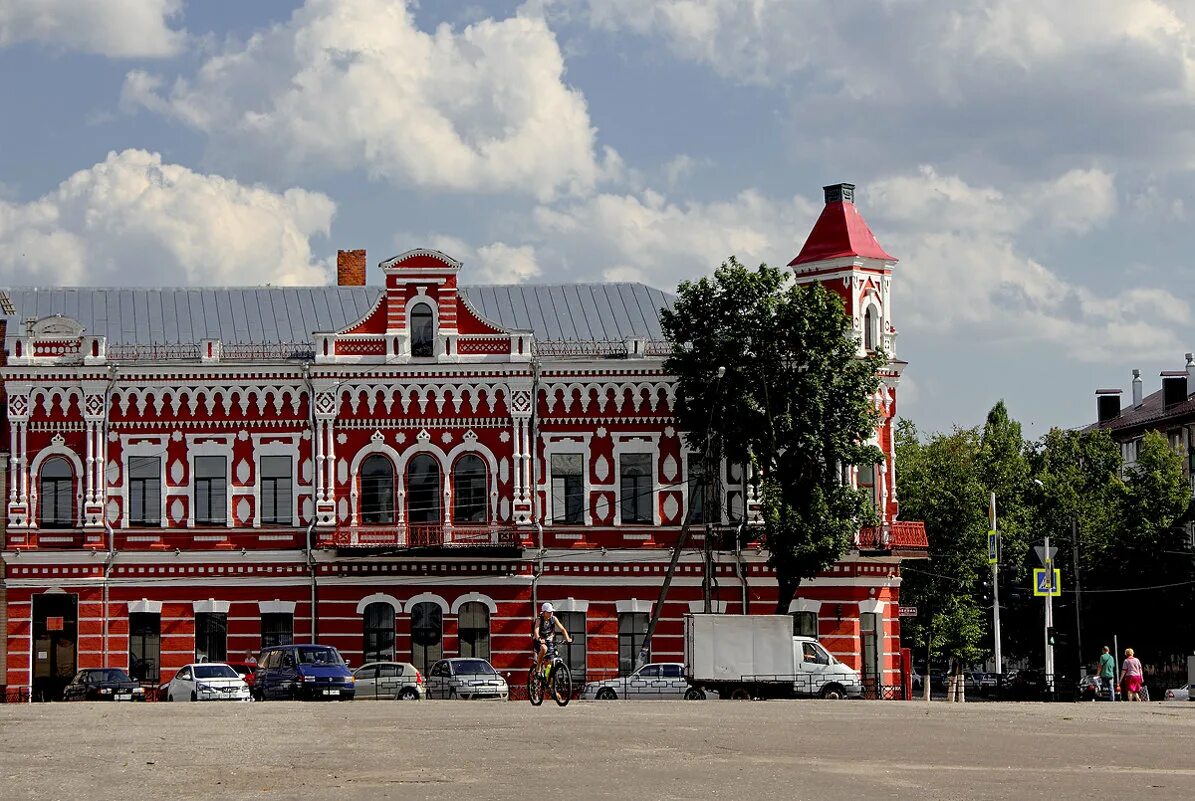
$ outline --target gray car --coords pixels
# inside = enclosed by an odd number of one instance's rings
[[[426,695],[426,685],[423,675],[411,663],[387,662],[372,662],[364,665],[354,671],[356,692],[354,697],[358,700],[422,700]]]
[[[469,658],[455,658],[437,661],[428,672],[427,685],[427,694],[430,699],[480,699],[507,700],[509,696],[509,687],[507,682],[485,659]]]
[[[702,700],[706,695],[700,690],[690,687],[683,675],[683,663],[650,663],[630,675],[586,684],[582,690],[580,698],[590,700],[636,699],[641,700]]]

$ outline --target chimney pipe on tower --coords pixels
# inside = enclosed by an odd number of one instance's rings
[[[841,202],[853,203],[855,184],[843,183],[825,186],[823,187],[825,202],[827,204]]]
[[[1185,369],[1187,374],[1186,385],[1186,390],[1188,397],[1195,393],[1195,354],[1189,352],[1185,354],[1186,362]]]
[[[1143,401],[1143,387],[1139,368],[1132,371],[1133,378],[1132,383],[1132,400],[1133,408],[1137,408],[1141,406]]]

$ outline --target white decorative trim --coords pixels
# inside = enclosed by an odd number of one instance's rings
[[[632,598],[633,599],[616,601],[616,611],[618,614],[629,613],[651,613],[652,606],[651,602]]]
[[[809,612],[818,614],[822,605],[821,601],[814,600],[806,598],[796,598],[791,601],[788,610],[790,614]]]
[[[258,604],[260,614],[287,614],[294,615],[296,606],[296,602],[292,601],[279,601],[260,601]]]
[[[197,601],[193,602],[193,613],[198,614],[203,613],[228,614],[230,605],[230,601],[217,601],[213,599],[209,599],[205,601]]]
[[[723,600],[711,600],[711,614],[726,614],[727,602]],[[690,614],[704,614],[704,601],[702,600],[688,602]]]
[[[363,614],[366,608],[373,603],[386,603],[390,605],[396,614],[401,613],[403,608],[402,603],[392,596],[382,593],[375,593],[361,599],[356,608],[356,614]]]
[[[552,602],[554,611],[571,613],[576,612],[586,615],[591,601],[585,600],[578,600],[572,597],[569,597],[563,600]]]
[[[162,601],[157,601],[145,599],[129,601],[127,605],[129,614],[156,614],[160,615],[162,611]]]
[[[439,605],[443,614],[450,614],[450,606],[444,598],[436,594],[425,592],[412,597],[406,602],[407,611],[410,612],[413,608],[415,604],[426,602],[434,603]]]
[[[868,613],[882,615],[885,604],[885,602],[880,600],[864,600],[858,602],[858,606],[860,615]]]
[[[451,614],[458,614],[460,609],[464,604],[474,602],[482,603],[488,608],[491,615],[497,615],[497,604],[493,599],[486,595],[475,592],[470,592],[459,597],[452,603],[451,610]]]

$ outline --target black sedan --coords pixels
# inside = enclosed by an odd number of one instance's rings
[[[65,701],[145,701],[145,690],[123,670],[108,668],[99,669],[87,669],[79,671],[64,690],[63,696]]]

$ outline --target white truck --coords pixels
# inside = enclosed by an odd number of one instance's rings
[[[694,690],[700,693],[716,692],[723,699],[806,697],[839,698],[862,696],[862,684],[858,673],[835,659],[814,638],[794,636],[792,617],[781,615],[690,614],[684,620],[685,678]]]

